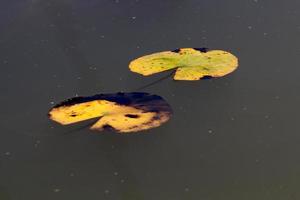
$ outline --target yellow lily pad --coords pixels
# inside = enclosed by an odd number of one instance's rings
[[[172,113],[172,110],[168,103],[160,96],[139,92],[132,93],[101,94],[88,97],[76,97],[63,102],[53,107],[49,112],[49,118],[63,125],[71,124],[95,118],[100,118],[97,122],[90,127],[90,129],[100,131],[107,129],[113,130],[124,133],[131,132],[135,132],[152,128],[157,127],[169,120]]]
[[[177,50],[160,52],[140,57],[130,62],[129,67],[132,72],[135,72],[146,76],[165,71],[173,69],[177,69],[174,78],[176,80],[198,80],[202,78],[213,77],[221,77],[228,74],[232,72],[237,68],[238,64],[238,59],[232,54],[228,52],[220,50],[213,50],[209,51],[205,48],[182,48]]]

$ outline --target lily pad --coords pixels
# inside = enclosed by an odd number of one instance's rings
[[[130,70],[143,75],[146,76],[165,71],[169,70],[176,69],[176,72],[174,78],[176,80],[198,80],[203,78],[212,77],[221,77],[228,74],[232,72],[237,68],[238,64],[238,59],[232,54],[228,52],[220,50],[213,50],[209,51],[205,48],[182,48],[177,50],[160,52],[140,57],[132,61],[129,65]]]
[[[108,129],[123,133],[131,132],[135,132],[152,128],[157,127],[168,121],[172,113],[172,110],[168,103],[161,97],[157,95],[152,95],[147,93],[137,92],[131,93],[102,94],[86,97],[76,97],[65,101],[53,107],[49,112],[49,118],[63,125],[71,124],[95,118],[100,118],[97,122],[90,127],[90,129],[100,131]]]

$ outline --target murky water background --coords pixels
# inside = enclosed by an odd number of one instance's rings
[[[96,199],[129,200],[183,200],[278,200],[299,199],[300,172],[299,95],[299,69],[300,0],[229,0],[225,1],[209,0],[187,0],[183,1],[167,0],[89,0],[85,1],[75,0],[3,0],[0,4],[0,86],[1,90],[0,175],[0,200],[68,200]],[[135,90],[158,79],[166,74],[144,77],[130,72],[127,67],[130,60],[152,52],[175,49],[181,47],[205,47],[230,51],[240,58],[240,67],[236,72],[224,78],[194,82],[175,82],[170,78],[142,90],[163,96],[172,106],[175,113],[172,119],[161,127],[137,134],[123,135],[106,132],[99,134],[82,128],[78,125],[67,127],[60,126],[47,119],[47,111],[55,104],[72,96]]]

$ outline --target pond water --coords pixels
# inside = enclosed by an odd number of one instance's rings
[[[0,175],[0,200],[68,200],[96,199],[119,200],[251,200],[295,200],[300,198],[300,160],[299,107],[300,5],[300,0],[229,0],[225,1],[211,0],[160,1],[132,0],[2,0],[0,8],[0,86],[1,90]],[[103,93],[132,92],[143,87],[142,91],[161,96],[171,105],[174,113],[170,121],[160,127],[135,134],[119,134],[107,131],[97,133],[84,128],[85,124],[62,126],[48,119],[47,112],[57,103],[74,96],[85,96]],[[173,81],[171,77],[151,85],[169,72],[144,77],[129,71],[128,64],[132,59],[154,52],[176,49],[181,47],[204,47],[229,51],[239,57],[239,68],[233,73],[222,78],[192,82]]]

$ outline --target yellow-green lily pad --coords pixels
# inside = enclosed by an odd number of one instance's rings
[[[168,121],[172,113],[172,110],[168,103],[160,96],[147,93],[137,92],[131,93],[100,94],[86,97],[76,97],[65,101],[53,107],[49,112],[50,119],[64,125],[72,124],[95,118],[100,119],[90,127],[91,130],[102,131],[106,129],[122,133],[135,132],[149,129],[157,127]]]
[[[130,62],[129,67],[132,72],[135,72],[146,76],[165,71],[169,70],[176,69],[176,72],[174,78],[176,80],[198,80],[202,78],[211,77],[221,77],[226,75],[232,72],[236,69],[238,65],[238,61],[237,57],[230,53],[222,50],[211,50],[209,51],[205,48],[182,48],[175,50],[171,51],[167,51],[155,53],[138,58]]]

